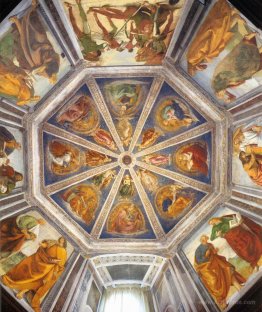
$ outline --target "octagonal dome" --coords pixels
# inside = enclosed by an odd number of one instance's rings
[[[182,88],[174,74],[159,68],[159,73],[155,74],[155,67],[139,68],[118,68],[117,74],[113,69],[101,70],[88,68],[83,63],[74,73],[27,121],[32,149],[29,155],[32,175],[31,198],[48,210],[67,231],[72,231],[77,240],[81,236],[81,243],[96,251],[96,249],[124,248],[129,250],[140,246],[146,250],[153,246],[164,248],[175,242],[181,229],[185,228],[189,217],[197,216],[200,211],[207,211],[210,204],[219,198],[219,193],[224,187],[222,183],[226,167],[223,157],[217,158],[217,152],[225,142],[218,140],[218,133],[226,133],[223,127],[225,116],[212,105],[194,94],[185,83]],[[213,170],[217,163],[221,163],[221,172]],[[119,243],[116,248],[115,241]]]
[[[184,311],[228,311],[239,297],[244,300],[254,289],[261,276],[261,168],[261,74],[261,31],[255,26],[227,0],[198,1],[190,0],[150,0],[142,2],[138,0],[23,0],[1,24],[0,39],[0,180],[1,241],[0,266],[1,285],[13,299],[21,297],[19,308],[23,306],[28,311],[77,311],[97,309],[103,289],[132,284],[151,291],[155,296],[157,306],[151,310],[167,311],[180,309]],[[43,268],[51,268],[52,282],[47,283],[45,278],[38,278],[46,290],[29,292],[23,275],[20,281],[25,289],[15,293],[12,289],[21,290],[14,280],[19,269],[25,275],[24,264],[31,266],[30,260],[43,256],[43,262],[35,261],[34,265],[40,272]],[[209,267],[210,263],[215,264],[215,269]],[[218,295],[217,286],[223,295]],[[213,283],[208,283],[211,275]]]

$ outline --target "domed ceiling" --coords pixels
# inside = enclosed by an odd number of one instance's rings
[[[136,249],[138,245],[142,249],[171,247],[197,216],[208,211],[225,191],[226,179],[227,115],[192,86],[170,62],[171,53],[191,4],[183,1],[155,2],[125,1],[108,3],[104,0],[97,6],[92,1],[72,1],[48,2],[37,7],[33,4],[27,15],[38,20],[47,34],[46,40],[49,44],[49,56],[60,65],[58,73],[31,73],[38,79],[33,81],[34,96],[29,99],[18,97],[18,105],[28,107],[31,113],[25,120],[28,136],[29,199],[44,210],[83,247],[95,250],[115,248]],[[20,33],[19,22],[15,18],[11,18],[12,27]],[[49,92],[50,85],[45,86],[47,79],[57,86]],[[54,17],[57,25],[50,23]],[[119,242],[114,247],[112,241]],[[219,164],[220,170],[214,170]],[[84,60],[76,62],[79,57]],[[51,49],[50,44],[56,49]]]
[[[99,248],[111,248],[112,241],[125,242],[124,248],[132,248],[133,242],[148,248],[174,239],[176,230],[185,218],[217,196],[214,191],[219,189],[219,174],[212,169],[216,162],[216,131],[224,131],[219,124],[211,120],[221,118],[211,104],[205,113],[201,106],[184,94],[181,90],[162,70],[156,75],[153,68],[129,70],[119,68],[117,74],[113,69],[105,73],[91,70],[84,63],[70,78],[67,83],[55,92],[50,100],[45,102],[28,120],[33,154],[29,153],[29,166],[34,163],[32,170],[32,196],[46,209],[55,215],[63,217],[63,227],[68,226],[76,237],[81,233],[81,243],[94,244]]]
[[[254,228],[261,230],[261,88],[262,80],[261,61],[262,33],[226,0],[209,1],[183,0],[177,1],[99,0],[47,0],[33,1],[23,0],[1,25],[0,41],[0,204],[4,226],[14,227],[22,235],[18,245],[10,247],[14,231],[4,232],[9,255],[0,263],[0,274],[8,285],[7,276],[19,262],[38,253],[39,245],[48,251],[50,247],[64,249],[65,273],[50,298],[43,303],[44,311],[49,311],[55,292],[60,293],[61,282],[66,284],[70,271],[82,255],[89,259],[105,287],[121,283],[122,278],[119,269],[134,274],[141,285],[153,286],[159,273],[172,257],[174,269],[185,289],[198,289],[198,295],[203,293],[203,307],[214,301],[209,311],[216,305],[223,311],[225,302],[241,291],[243,284],[234,289],[229,284],[227,296],[221,300],[200,275],[195,262],[197,252],[208,243],[214,254],[245,277],[250,286],[254,284],[261,272],[261,257],[257,230],[251,235]],[[26,242],[18,224],[30,220],[34,226]],[[232,236],[227,241],[214,230],[221,223]],[[258,252],[250,253],[245,246],[251,246]],[[19,248],[20,258],[13,261]]]

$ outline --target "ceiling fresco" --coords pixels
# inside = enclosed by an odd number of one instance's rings
[[[153,77],[138,77],[128,78],[94,78],[94,85],[87,82],[73,92],[70,98],[60,104],[59,108],[49,114],[43,126],[42,140],[43,156],[43,188],[48,196],[56,206],[65,211],[68,216],[90,235],[97,239],[106,240],[110,238],[125,239],[143,239],[154,240],[170,232],[175,226],[195,205],[200,203],[211,190],[212,163],[212,132],[207,132],[182,144],[171,143],[175,138],[184,131],[190,132],[209,122],[193,106],[186,101],[167,83],[163,81],[149,104],[143,107],[143,103],[147,103],[148,92],[156,81]],[[73,135],[75,139],[70,140],[68,135]],[[188,180],[185,185],[183,177]],[[182,177],[182,183],[178,180]]]
[[[55,36],[51,33],[50,28],[45,19],[43,13],[36,4],[27,8],[22,6],[18,7],[12,12],[12,16],[7,19],[1,24],[0,39],[0,66],[1,80],[0,95],[10,100],[20,106],[33,106],[42,98],[43,98],[52,87],[70,70],[70,63],[61,47],[57,41]]]
[[[258,29],[237,10],[233,7],[225,0],[219,0],[211,4],[204,17],[201,22],[193,29],[193,36],[188,42],[188,47],[186,48],[180,61],[180,66],[213,98],[220,104],[230,107],[242,96],[261,90],[262,78],[261,57],[262,39],[261,30]]]
[[[166,53],[181,13],[185,0],[175,1],[175,4],[169,1],[164,1],[160,2],[153,0],[142,2],[137,0],[99,1],[67,0],[63,2],[64,9],[76,36],[84,59],[88,62],[89,66],[128,65],[160,65]]]
[[[97,297],[91,302],[94,307],[102,287],[113,287],[134,278],[132,282],[152,289],[161,271],[171,264],[181,293],[188,289],[201,297],[196,304],[217,312],[227,309],[253,285],[261,274],[261,226],[262,166],[261,57],[262,33],[226,0],[199,1],[195,0],[110,0],[23,0],[1,24],[0,37],[0,209],[1,213],[0,234],[0,268],[1,282],[9,294],[20,301],[27,310],[52,311],[68,279],[75,278],[74,286],[90,272],[100,283],[93,283]],[[35,296],[27,296],[27,282],[21,273],[26,268],[31,269],[32,263],[41,271],[50,268],[48,284],[42,273],[35,277],[38,286],[30,290]],[[166,290],[165,283],[160,283],[157,296],[161,297]],[[88,292],[83,288],[83,292],[75,292],[84,302]],[[38,258],[45,254],[42,270]],[[220,279],[225,285],[218,290]],[[210,269],[209,264],[214,265],[217,271]]]

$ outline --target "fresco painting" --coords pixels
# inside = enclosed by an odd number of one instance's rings
[[[233,7],[225,0],[217,0],[212,6],[192,40],[181,61],[182,66],[195,81],[220,103],[226,105],[232,103],[242,96],[252,91],[261,86],[262,82],[261,54],[262,48],[262,39],[260,31],[239,13],[240,12]]]
[[[46,23],[37,7],[36,1],[34,0],[31,6],[21,12],[13,11],[13,15],[4,23],[0,35],[0,95],[19,105],[34,105],[52,88],[54,84],[62,78],[70,69],[70,64],[66,58],[64,53],[53,36],[50,32]]]
[[[166,233],[170,231],[179,220],[191,209],[206,195],[199,191],[194,190],[189,187],[185,187],[174,181],[170,179],[145,169],[141,168],[137,168],[136,173],[141,183],[144,188],[151,203],[156,213],[163,228]]]
[[[105,202],[114,180],[118,172],[118,169],[111,169],[99,174],[94,176],[76,185],[71,186],[50,196],[62,209],[66,211],[69,216],[85,230],[86,230],[89,234],[94,224],[96,216],[97,217]]]
[[[150,165],[166,169],[180,173],[189,177],[205,183],[211,183],[211,170],[212,140],[212,135],[210,132],[196,138],[177,145],[166,148],[154,153],[139,157],[138,159]]]
[[[0,197],[9,195],[18,187],[22,187],[24,182],[24,173],[23,150],[23,137],[21,132],[17,129],[8,126],[0,125]]]
[[[92,98],[91,94],[89,90],[85,84],[78,91],[54,116],[49,119],[49,122],[54,125],[73,133],[81,136],[103,147],[107,148],[111,150],[116,151],[117,149],[116,145],[102,117],[98,110],[97,106]]]
[[[142,110],[151,86],[152,84],[153,78],[143,77],[144,78],[116,79],[111,78],[105,79],[98,79],[96,80],[103,95],[105,101],[110,111],[118,133],[124,147],[128,148],[130,143],[132,139],[133,133]]]
[[[235,128],[233,135],[233,145],[232,168],[232,177],[233,181],[236,185],[245,186],[254,189],[262,190],[262,117],[260,116]]]
[[[146,2],[125,0],[113,1],[101,0],[99,4],[95,1],[88,2],[79,0],[68,0],[64,1],[64,8],[80,46],[84,59],[88,61],[91,66],[124,65],[160,65],[166,53],[177,23],[181,14],[184,1],[182,0],[175,4],[169,4],[171,1],[156,1],[150,0]]]
[[[136,148],[139,151],[171,138],[175,135],[179,134],[184,131],[191,129],[206,122],[205,118],[189,105],[185,100],[180,97],[174,89],[165,82],[162,87],[153,105],[140,136]]]
[[[95,167],[101,166],[114,161],[117,160],[106,155],[93,150],[84,148],[71,143],[44,132],[43,135],[44,150],[45,160],[45,181],[46,185],[65,179],[79,173],[86,171]]]
[[[214,300],[218,307],[222,310],[233,304],[238,292],[252,283],[256,277],[260,274],[262,263],[262,243],[261,239],[262,229],[261,223],[256,222],[251,218],[237,212],[228,208],[220,208],[217,212],[210,217],[207,222],[188,239],[184,245],[183,249],[188,259],[198,275],[201,281]]]
[[[1,220],[0,227],[1,236],[0,243],[1,248],[0,257],[0,265],[1,283],[5,286],[14,291],[17,299],[23,300],[31,306],[34,311],[38,312],[41,310],[40,306],[44,298],[60,277],[66,267],[66,263],[73,251],[73,247],[67,242],[65,238],[58,233],[38,212],[31,210],[24,213]]]
[[[139,196],[139,193],[132,178],[128,172],[126,171],[118,189],[116,197],[113,203],[105,225],[101,234],[100,238],[129,238],[150,239],[154,239],[155,236],[145,212],[143,205]]]

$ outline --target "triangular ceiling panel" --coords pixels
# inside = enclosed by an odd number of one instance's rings
[[[79,225],[86,231],[90,233],[95,222],[97,217],[99,214],[109,193],[115,178],[118,172],[118,169],[111,169],[109,170],[94,176],[75,185],[69,187],[65,189],[59,191],[54,194],[50,195],[53,201],[60,207]]]
[[[148,219],[148,216],[146,212],[143,204],[140,199],[138,190],[131,176],[128,171],[125,171],[123,178],[117,191],[116,197],[108,216],[102,231],[100,238],[119,238],[146,239],[155,239],[156,237]]]
[[[193,188],[182,185],[176,181],[146,169],[137,167],[135,170],[138,177],[145,190],[149,200],[160,222],[162,227],[167,234],[179,221],[184,216],[198,203],[204,198],[206,194],[202,192],[194,190]]]

